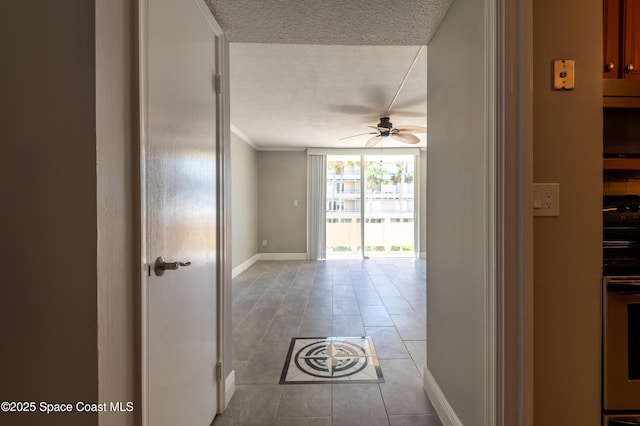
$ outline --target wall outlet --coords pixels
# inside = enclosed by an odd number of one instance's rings
[[[262,246],[267,246],[267,241],[268,240],[264,239],[262,241]]]
[[[559,216],[559,183],[533,183],[533,210],[534,216]]]

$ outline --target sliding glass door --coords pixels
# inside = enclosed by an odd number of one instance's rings
[[[328,155],[327,160],[326,206],[326,247],[328,256],[337,255],[360,255],[362,251],[361,214],[361,156],[340,156]]]
[[[327,160],[327,203],[326,246],[328,256],[415,256],[414,168],[415,162],[415,155],[392,155],[340,156],[328,155]]]

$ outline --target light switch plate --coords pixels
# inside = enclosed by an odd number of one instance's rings
[[[554,90],[573,90],[575,86],[575,61],[568,59],[560,59],[554,60],[553,79],[553,86]]]
[[[533,183],[533,212],[534,216],[559,216],[559,183]]]

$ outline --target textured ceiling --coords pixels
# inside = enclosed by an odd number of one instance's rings
[[[427,55],[426,48],[418,55],[420,48],[428,43],[453,0],[358,1],[334,0],[205,0],[230,41],[231,118],[233,131],[260,149],[301,149],[305,147],[362,147],[370,136],[366,135],[344,140],[339,138],[369,131],[368,125],[376,126],[380,116],[387,114],[389,106],[397,95],[391,111],[391,120],[394,125],[426,125],[426,103]],[[385,138],[384,147],[408,146]],[[418,135],[421,140],[420,146],[426,146],[426,135]]]
[[[385,115],[396,93],[398,97],[391,111],[391,120],[394,125],[415,125],[426,126],[427,60],[426,50],[423,50],[400,92],[398,90],[420,48],[415,46],[335,46],[232,43],[230,47],[231,85],[231,123],[259,148],[308,147],[362,147],[370,136],[366,135],[340,141],[342,137],[372,131],[367,125],[377,125],[380,116]],[[393,142],[387,137],[383,146],[407,146]],[[424,135],[417,135],[424,140]]]
[[[216,19],[231,42],[268,43],[367,45],[427,45],[447,10],[452,0],[360,0],[356,1],[340,0],[205,0]]]

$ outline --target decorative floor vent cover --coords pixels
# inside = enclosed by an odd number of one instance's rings
[[[292,339],[279,384],[346,383],[383,383],[384,379],[382,373],[371,337],[364,336],[360,337],[298,337]]]

